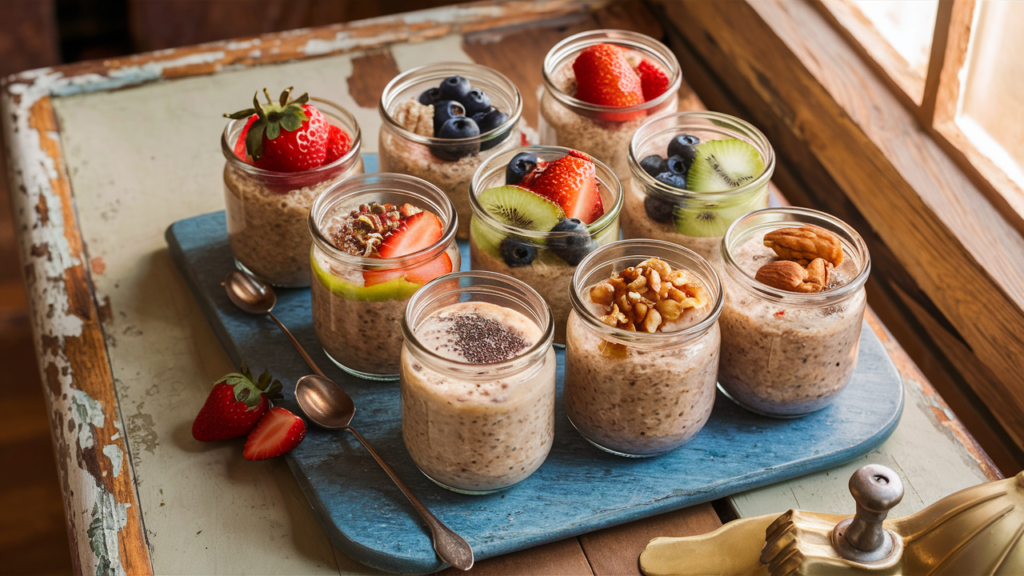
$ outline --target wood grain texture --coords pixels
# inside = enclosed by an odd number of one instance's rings
[[[452,568],[437,573],[444,576],[457,576],[465,574],[471,576],[506,576],[510,575],[565,576],[591,576],[595,573],[590,566],[577,538],[569,538],[560,541],[480,561],[470,571],[462,571]]]
[[[1024,438],[1024,396],[1017,392],[1024,381],[1024,241],[927,135],[918,130],[912,117],[814,9],[801,2],[730,3],[727,16],[716,3],[670,2],[662,4],[673,18],[705,32],[688,36],[698,50],[719,50],[733,61],[751,92],[780,113],[776,115],[786,131],[815,153],[823,168],[891,250],[898,262],[942,313],[942,317],[997,378],[976,391],[1019,444]],[[970,278],[974,299],[964,300],[951,289],[950,278]],[[765,51],[793,54],[796,58],[762,58]]]

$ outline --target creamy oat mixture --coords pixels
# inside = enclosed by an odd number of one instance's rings
[[[726,392],[741,404],[757,412],[782,416],[798,416],[823,408],[848,384],[856,364],[866,299],[863,287],[846,301],[826,308],[786,306],[762,300],[730,280],[728,274],[723,276],[727,296],[719,322],[722,332],[722,354],[719,380]],[[778,259],[775,253],[763,244],[762,235],[755,235],[737,249],[733,255],[741,270],[753,277],[759,268]],[[833,272],[829,288],[833,289],[853,280],[859,271],[854,258],[847,257]]]
[[[545,90],[541,98],[540,113],[542,122],[540,128],[541,144],[561,146],[585,152],[609,166],[622,183],[626,183],[632,178],[627,159],[629,144],[636,130],[651,118],[647,115],[628,121],[611,121],[585,117],[566,107]],[[552,80],[553,85],[565,94],[575,95],[575,79],[571,60],[553,73]],[[672,98],[656,111],[656,115],[675,113],[678,108],[678,98]]]
[[[524,372],[504,378],[463,379],[435,369],[404,346],[401,364],[402,428],[405,445],[414,462],[428,477],[445,486],[463,491],[484,492],[505,488],[526,478],[541,465],[549,453],[554,433],[554,413],[556,360],[554,350],[550,348],[540,365],[528,367]],[[544,336],[536,323],[513,309],[481,302],[464,302],[443,308],[424,320],[415,330],[417,340],[427,349],[453,361],[480,365],[481,372],[487,372],[487,364],[515,358],[528,350]]]
[[[701,323],[710,312],[713,303],[706,301],[701,305],[687,308],[674,320],[663,319],[657,332],[664,337],[651,344],[621,344],[608,341],[574,311],[568,320],[564,396],[567,414],[573,424],[584,437],[601,447],[624,455],[643,456],[664,453],[683,445],[699,432],[710,416],[714,402],[719,360],[720,333],[717,323],[695,339],[685,341],[671,334]],[[590,288],[581,294],[589,314],[602,319],[608,313],[608,306],[593,302]]]

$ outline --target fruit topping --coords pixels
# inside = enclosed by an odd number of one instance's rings
[[[270,400],[281,397],[282,384],[265,371],[257,379],[253,377],[247,366],[243,363],[239,373],[228,374],[215,383],[202,408],[193,423],[192,432],[194,439],[205,442],[233,438],[245,435],[254,427],[267,410]]]
[[[281,172],[299,172],[319,167],[324,163],[327,153],[328,123],[320,111],[308,102],[310,97],[305,93],[294,100],[290,98],[292,87],[282,92],[277,103],[270,98],[268,91],[263,89],[268,103],[260,104],[257,92],[254,96],[252,108],[224,116],[234,119],[250,118],[254,113],[258,118],[250,124],[245,136],[245,146],[248,156],[252,157],[254,165],[262,169]]]
[[[511,267],[519,267],[526,266],[532,263],[536,255],[536,251],[534,247],[524,242],[506,236],[499,245],[499,250],[506,264]]]
[[[711,203],[695,201],[689,205],[675,206],[673,213],[673,218],[676,232],[687,236],[702,237],[714,237],[723,236],[730,225],[741,216],[753,210],[763,207],[763,193],[757,192],[739,199],[726,201],[719,203]]]
[[[384,239],[377,251],[379,258],[399,258],[430,247],[439,241],[443,235],[443,226],[437,216],[430,212],[420,211],[402,220],[397,228],[393,229]],[[424,263],[409,269],[375,270],[363,272],[364,284],[368,287],[387,282],[404,276],[409,282],[421,284],[452,271],[454,265],[446,252],[441,254]]]
[[[440,100],[440,89],[435,87],[436,88],[430,88],[422,92],[417,99],[418,103],[425,105],[432,105]]]
[[[393,117],[396,122],[406,130],[413,133],[421,136],[432,137],[434,134],[434,105],[425,105],[412,99],[408,99],[399,103],[396,108]]]
[[[439,138],[446,139],[470,139],[480,135],[479,128],[472,119],[464,117],[453,117],[444,123],[435,135]],[[432,149],[432,153],[442,160],[455,161],[478,152],[481,144],[477,139],[463,143],[455,144],[436,145]]]
[[[669,186],[680,189],[685,189],[687,182],[686,178],[684,175],[676,173],[670,171],[666,171],[659,174],[655,177],[658,181]]]
[[[507,166],[505,183],[508,185],[515,185],[520,183],[529,174],[537,168],[538,159],[534,154],[527,152],[520,152],[514,156]]]
[[[666,200],[650,195],[646,195],[644,199],[644,205],[645,211],[649,218],[655,222],[664,223],[672,222],[674,204]]]
[[[302,419],[284,408],[274,407],[267,411],[247,438],[243,453],[244,457],[248,460],[260,460],[281,455],[295,448],[304,438],[306,434],[306,425]]]
[[[640,78],[626,59],[621,48],[610,44],[597,44],[583,49],[572,64],[577,86],[575,97],[582,101],[597,105],[613,107],[628,107],[641,104],[645,101]],[[644,110],[628,114],[602,114],[603,119],[618,121],[631,120],[645,115]]]
[[[440,98],[444,100],[457,100],[461,102],[470,92],[472,88],[469,80],[460,76],[453,76],[444,79],[439,86]]]
[[[696,146],[696,156],[688,172],[688,189],[699,192],[712,192],[725,191],[737,188],[757,178],[764,170],[764,165],[759,153],[751,144],[739,139],[709,140]]]
[[[670,156],[666,162],[667,171],[680,175],[684,175],[687,173],[689,166],[683,159],[678,156]]]
[[[650,101],[660,96],[666,92],[670,83],[669,79],[661,68],[646,60],[642,60],[639,64],[636,69],[641,81],[642,91],[645,101]]]
[[[578,265],[587,255],[597,247],[591,237],[587,227],[582,221],[576,218],[568,218],[561,221],[551,229],[552,234],[547,240],[547,245],[554,254],[572,266]]]
[[[668,171],[668,168],[666,159],[658,155],[654,154],[645,157],[640,161],[640,165],[643,170],[652,177],[656,177],[660,173]]]
[[[234,147],[234,152],[237,157],[247,163],[252,164],[252,159],[248,155],[246,148],[246,138],[249,130],[254,122],[258,119],[258,115],[254,114],[249,117],[249,118],[239,135]]]
[[[378,249],[383,242],[385,236],[400,226],[403,216],[402,211],[393,204],[379,204],[375,202],[368,205],[361,205],[350,213],[342,222],[331,231],[330,239],[335,246],[353,256],[373,257],[378,255]],[[406,210],[419,210],[407,204],[401,207]]]
[[[688,169],[692,163],[696,156],[696,147],[700,142],[699,138],[686,134],[682,134],[673,138],[669,143],[667,149],[668,157],[676,156],[682,159]]]
[[[467,115],[471,116],[480,112],[488,111],[491,107],[491,102],[489,97],[481,90],[477,88],[473,88],[460,100],[464,106]]]
[[[490,111],[479,113],[473,117],[479,128],[481,134],[489,132],[505,124],[510,117],[502,111],[492,108]],[[503,141],[508,137],[506,133],[497,137],[486,140],[481,143],[481,150],[487,150],[495,146]]]
[[[442,126],[448,121],[457,117],[465,117],[466,113],[465,107],[459,102],[452,100],[447,100],[434,103],[434,110],[433,123],[434,133],[440,137],[440,131]]]
[[[549,164],[531,185],[531,189],[538,194],[553,201],[561,207],[568,218],[578,218],[586,224],[591,224],[605,213],[596,178],[596,170],[593,162],[580,153],[570,154]]]
[[[484,211],[502,223],[518,229],[537,231],[549,231],[565,217],[563,210],[555,203],[524,188],[516,186],[502,186],[485,190],[479,194],[477,199]]]
[[[599,316],[600,321],[612,327],[630,331],[639,331],[653,333],[666,328],[666,324],[679,320],[688,309],[702,309],[711,301],[702,283],[695,275],[683,270],[672,270],[669,264],[657,258],[652,258],[642,262],[635,267],[629,267],[615,274],[608,280],[591,287],[588,294],[592,302],[602,307],[605,314]]]
[[[347,154],[351,148],[351,138],[346,132],[339,127],[331,124],[328,129],[328,139],[326,153],[325,164],[334,162]]]

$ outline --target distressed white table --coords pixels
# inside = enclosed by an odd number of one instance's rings
[[[162,233],[175,220],[222,209],[221,112],[236,110],[257,88],[289,86],[334,100],[357,114],[366,152],[376,152],[379,121],[376,105],[382,87],[399,71],[437,60],[474,61],[492,66],[511,76],[525,94],[524,124],[535,130],[542,55],[560,38],[591,27],[629,28],[660,37],[660,25],[641,3],[552,1],[533,3],[485,3],[20,73],[7,79],[2,94],[3,122],[24,271],[30,294],[36,342],[55,445],[76,573],[358,573],[367,571],[332,547],[287,468],[281,461],[246,462],[235,443],[199,444],[190,437],[190,424],[215,378],[233,369],[167,253]],[[796,508],[837,513],[853,511],[846,485],[851,472],[868,461],[889,465],[903,477],[908,493],[894,514],[903,515],[964,487],[999,477],[995,468],[873,314],[868,321],[886,345],[903,375],[907,401],[902,421],[892,437],[877,451],[839,468],[736,496],[728,501],[740,517]],[[636,555],[651,536],[703,533],[721,524],[710,504],[479,563],[477,573],[636,573]],[[684,85],[681,108],[701,108],[700,100]]]

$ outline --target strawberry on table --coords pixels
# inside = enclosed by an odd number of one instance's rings
[[[351,138],[344,130],[335,125],[329,125],[328,130],[328,137],[324,164],[328,164],[336,161],[348,153],[351,147]]]
[[[377,249],[377,254],[382,258],[399,258],[430,247],[443,237],[443,227],[439,218],[431,212],[419,211],[403,219],[401,224],[388,235]],[[364,282],[367,287],[382,283],[404,275],[410,283],[424,283],[452,271],[453,265],[447,253],[443,253],[427,262],[411,269],[404,269],[364,272]]]
[[[246,152],[256,167],[277,172],[298,172],[320,167],[327,157],[328,133],[329,123],[315,106],[308,104],[309,96],[304,94],[294,100],[290,99],[291,87],[281,93],[278,103],[273,102],[265,88],[267,104],[260,104],[257,93],[252,100],[255,107],[224,116],[234,119],[251,118],[243,134]],[[257,118],[251,121],[253,114]],[[236,155],[239,150],[236,143]]]
[[[288,452],[297,446],[304,438],[306,434],[306,425],[302,419],[284,408],[274,407],[266,412],[249,435],[246,441],[243,453],[244,457],[249,460],[260,460],[281,455]]]
[[[558,204],[563,210],[567,218],[577,218],[585,224],[591,224],[605,213],[597,182],[595,166],[588,156],[579,152],[573,151],[566,156],[549,164],[532,186],[534,192]]]
[[[214,386],[193,424],[192,431],[193,437],[197,440],[205,442],[233,438],[245,435],[253,428],[267,410],[270,400],[281,397],[281,383],[273,379],[265,370],[258,379],[254,379],[247,366],[243,363],[240,373],[231,373],[220,379]]]
[[[641,79],[642,91],[645,101],[650,101],[665,93],[669,87],[670,81],[662,69],[647,60],[641,61],[636,70]]]
[[[627,61],[621,48],[610,44],[597,44],[583,49],[574,61],[573,66],[577,85],[576,98],[592,104],[613,107],[629,107],[645,103],[641,79]],[[646,116],[644,111],[620,114],[602,113],[602,117],[609,120],[624,121]]]

